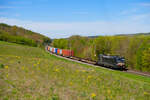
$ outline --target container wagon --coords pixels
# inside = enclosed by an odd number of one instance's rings
[[[74,56],[74,54],[72,50],[62,50],[62,55],[66,57]]]

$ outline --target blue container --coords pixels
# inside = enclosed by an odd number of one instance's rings
[[[57,48],[55,48],[55,52],[57,55]]]

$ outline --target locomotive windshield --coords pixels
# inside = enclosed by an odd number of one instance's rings
[[[123,58],[116,58],[117,62],[120,63],[124,63],[125,61],[125,59]]]

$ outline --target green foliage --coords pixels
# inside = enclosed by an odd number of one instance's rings
[[[100,36],[101,37],[96,38],[94,42],[94,43],[96,46],[95,51],[96,49],[96,55],[103,54],[110,54],[111,52],[111,43],[112,45],[111,41],[111,37],[105,36],[104,37]]]
[[[59,100],[59,96],[57,95],[53,95],[51,99],[52,100]]]
[[[104,54],[109,55],[107,54],[113,55],[117,55],[122,56],[126,58],[126,64],[129,68],[137,70],[150,72],[150,66],[148,66],[149,63],[147,59],[148,59],[149,52],[147,51],[150,46],[150,35],[137,35],[133,36],[101,36],[93,39],[85,37],[77,36],[73,36],[68,39],[58,39],[53,41],[54,47],[60,48],[65,49],[63,48],[68,48],[74,51],[75,55],[75,56],[92,60],[97,60],[99,54]],[[64,45],[62,46],[61,42],[63,41],[66,41],[70,44]]]
[[[45,37],[44,36],[43,41],[44,46],[46,44],[50,44],[51,43],[51,39],[47,37]]]
[[[2,64],[0,64],[0,68],[4,68],[4,65]]]
[[[150,45],[149,48],[143,51],[143,55],[141,59],[143,67],[143,70],[146,71],[150,71]]]
[[[18,36],[10,35],[6,33],[2,33],[4,34],[0,34],[0,41],[4,41],[11,42],[19,44],[27,45],[32,46],[37,46],[36,42],[34,40],[22,37],[23,36]]]
[[[68,40],[64,39],[55,39],[54,38],[53,43],[52,45],[57,48],[68,49],[69,47],[69,45]]]
[[[2,23],[0,23],[0,40],[3,41],[11,42],[21,44],[33,46],[37,46],[41,47],[43,46],[51,43],[51,39],[38,33],[33,32],[29,30],[27,30],[21,27],[14,26],[10,26],[6,24]]]

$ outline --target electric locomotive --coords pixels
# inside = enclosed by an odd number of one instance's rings
[[[97,64],[103,66],[112,68],[117,69],[121,69],[121,70],[125,69],[125,58],[117,56],[112,56],[100,54],[99,53],[98,60]]]

